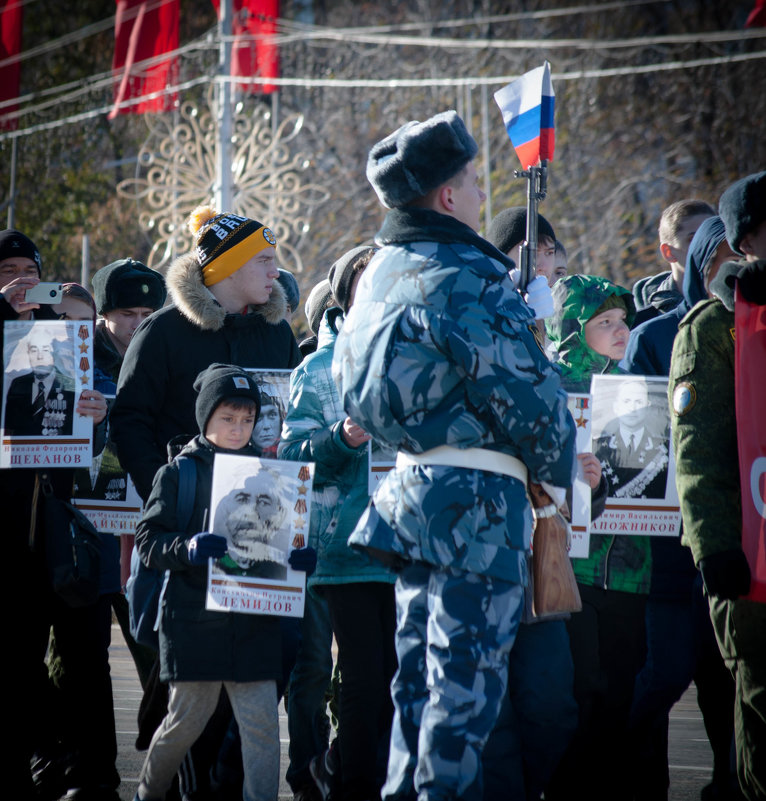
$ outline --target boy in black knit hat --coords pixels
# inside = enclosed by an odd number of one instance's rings
[[[282,677],[280,619],[268,616],[205,610],[208,562],[227,554],[227,538],[203,530],[208,519],[215,453],[256,454],[250,441],[260,405],[259,389],[249,374],[237,366],[214,363],[201,373],[193,385],[198,394],[194,410],[200,433],[181,452],[196,465],[196,491],[187,531],[179,533],[175,512],[180,468],[175,460],[159,471],[136,534],[136,545],[142,561],[151,568],[170,571],[164,596],[160,626],[160,679],[170,684],[168,712],[153,737],[140,776],[136,801],[164,798],[183,759],[215,711],[222,685],[226,690],[236,718],[241,739],[244,774],[243,801],[270,800],[277,797],[279,781],[279,737],[276,684]],[[309,549],[303,549],[297,559],[290,557],[290,563],[296,570],[311,567],[303,560]]]

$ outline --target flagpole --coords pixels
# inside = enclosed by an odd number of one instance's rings
[[[218,99],[218,134],[216,166],[216,183],[214,187],[214,199],[216,208],[220,212],[232,211],[231,137],[232,139],[231,68],[232,0],[221,0],[220,5],[219,31],[220,41]]]

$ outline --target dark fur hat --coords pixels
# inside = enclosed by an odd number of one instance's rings
[[[746,177],[729,186],[722,195],[719,202],[719,214],[725,225],[727,239],[732,249],[737,253],[741,253],[739,246],[743,238],[757,228],[766,218],[766,170]]]
[[[114,262],[99,269],[92,277],[92,282],[97,311],[100,315],[116,309],[143,307],[157,310],[163,306],[167,294],[162,274],[133,259],[125,258]]]
[[[478,146],[455,111],[451,110],[436,115],[423,122],[415,120],[408,122],[373,146],[368,157],[366,174],[380,201],[386,208],[400,208],[425,195],[457,174],[478,153]]]

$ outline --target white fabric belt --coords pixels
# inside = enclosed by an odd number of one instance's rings
[[[483,470],[503,474],[517,479],[526,486],[528,474],[527,468],[522,461],[513,456],[496,451],[477,447],[462,449],[445,445],[431,449],[420,454],[413,454],[400,451],[397,454],[396,464],[399,468],[414,465],[431,465],[450,466],[478,470]]]

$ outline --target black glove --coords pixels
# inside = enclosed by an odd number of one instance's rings
[[[699,567],[707,594],[726,600],[734,600],[741,596],[745,595],[749,592],[751,579],[750,568],[744,553],[741,549],[733,549],[708,556],[700,560]]]
[[[305,572],[309,576],[313,573],[316,567],[317,559],[317,554],[314,548],[308,546],[303,548],[293,550],[288,557],[288,561],[291,567],[296,570]]]
[[[194,535],[188,543],[188,554],[191,564],[196,565],[202,565],[206,564],[209,558],[219,558],[225,555],[227,551],[227,541],[225,537],[211,533],[206,532],[202,532]]]
[[[740,270],[737,275],[737,282],[743,298],[751,303],[758,305],[766,305],[766,260],[760,260],[749,263]]]

